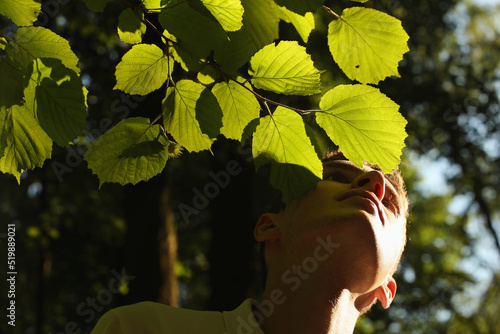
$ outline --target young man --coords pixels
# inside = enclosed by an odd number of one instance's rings
[[[358,317],[379,300],[384,308],[389,307],[396,293],[396,283],[392,276],[397,266],[406,241],[406,222],[408,203],[403,181],[399,173],[384,174],[375,166],[365,165],[362,170],[346,160],[340,152],[335,152],[324,159],[324,176],[317,186],[303,197],[277,213],[267,213],[262,215],[255,228],[254,235],[257,240],[265,243],[265,259],[268,272],[264,294],[260,302],[248,299],[236,310],[222,313],[185,310],[150,302],[146,302],[111,310],[103,316],[92,333],[100,333],[235,334],[328,334],[345,334],[352,333]]]
[[[359,315],[366,312],[378,299],[384,308],[389,307],[396,293],[396,283],[392,276],[396,269],[406,241],[406,222],[408,203],[403,181],[399,173],[383,174],[377,167],[366,165],[362,170],[345,159],[338,151],[324,161],[324,176],[315,189],[277,214],[271,213],[262,215],[255,229],[255,236],[258,241],[266,242],[265,255],[268,272],[266,287],[262,302],[261,313],[267,312],[269,316],[259,316],[259,307],[255,307],[254,312],[264,333],[268,334],[287,333],[313,333],[317,334],[352,333]]]

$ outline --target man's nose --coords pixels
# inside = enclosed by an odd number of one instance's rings
[[[382,172],[374,170],[367,172],[363,173],[353,180],[352,184],[352,188],[358,188],[360,187],[372,192],[376,195],[379,200],[383,199],[385,195],[385,178]]]

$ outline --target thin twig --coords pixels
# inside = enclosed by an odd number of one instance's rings
[[[335,16],[339,19],[341,19],[341,17],[330,8],[324,5],[322,5],[322,8],[326,10],[329,13]]]

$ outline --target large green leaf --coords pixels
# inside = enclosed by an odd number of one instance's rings
[[[403,59],[403,54],[409,51],[407,43],[409,37],[402,27],[399,20],[385,13],[372,9],[367,8],[353,7],[344,10],[340,19],[331,22],[328,29],[328,43],[330,51],[334,59],[342,70],[350,79],[365,83],[372,83],[376,84],[388,76],[399,76],[398,69],[398,62]]]
[[[205,9],[208,13],[205,15],[199,11],[190,6],[190,2],[180,0],[169,7],[164,8],[159,15],[159,21],[163,28],[176,37],[180,47],[198,57],[202,59],[206,58],[211,52],[227,38],[226,34],[222,27],[213,17],[209,17],[210,13]]]
[[[241,140],[243,131],[246,125],[252,120],[259,117],[260,113],[260,106],[258,101],[254,95],[239,84],[231,80],[229,83],[223,82],[217,84],[213,87],[212,92],[217,99],[222,110],[223,116],[222,120],[223,126],[221,129],[221,134],[231,139]]]
[[[270,181],[273,186],[282,191],[283,200],[287,205],[293,200],[299,198],[311,189],[315,187],[317,182],[322,178],[322,164],[316,153],[306,132],[302,117],[291,110],[279,106],[272,116],[266,116],[261,118],[253,136],[252,151],[256,168],[260,168],[264,164],[271,163]]]
[[[47,58],[36,59],[33,63],[33,71],[29,83],[24,92],[27,108],[33,112],[40,125],[49,136],[60,146],[64,146],[83,132],[86,127],[86,91],[81,81],[76,73],[62,65],[61,61],[57,59]]]
[[[404,146],[404,141],[407,135],[405,131],[406,120],[398,111],[399,106],[374,87],[362,85],[340,85],[329,91],[323,96],[320,102],[320,108],[324,112],[318,112],[316,116],[317,123],[325,130],[333,142],[337,144],[346,157],[353,163],[361,167],[364,159],[370,163],[379,165],[385,172],[389,172],[398,165],[400,161],[401,151]]]
[[[19,64],[6,55],[3,58],[1,54],[0,55],[0,106],[9,107],[15,104],[21,104],[23,96],[23,91],[27,84],[29,75],[25,71]]]
[[[289,10],[285,7],[281,7],[275,4],[274,3],[274,7],[279,16],[283,21],[293,24],[293,25],[301,37],[304,42],[307,43],[310,34],[315,27],[315,21],[313,13],[309,12],[302,15],[296,13]]]
[[[212,119],[214,123],[220,122],[220,109],[216,110],[212,103],[205,103],[201,96],[205,92],[209,92],[203,85],[189,80],[181,80],[173,87],[169,87],[163,102],[163,116],[165,129],[170,133],[179,144],[191,152],[196,152],[210,148],[218,131],[217,125],[207,124],[211,129],[203,131],[200,125],[200,118],[209,121]]]
[[[119,89],[129,94],[146,95],[156,90],[161,87],[168,77],[169,58],[165,57],[163,52],[158,46],[147,44],[139,44],[133,46],[123,57],[119,64],[117,65],[115,74],[117,82],[115,89]]]
[[[21,26],[27,26],[31,25],[36,21],[38,16],[41,11],[41,4],[34,0],[2,0],[0,3],[0,14],[9,17],[16,25]]]
[[[143,36],[146,31],[146,25],[144,22],[144,12],[135,13],[131,8],[126,8],[120,15],[118,21],[118,34],[121,40],[126,43],[133,44],[137,44],[141,42]]]
[[[32,112],[24,105],[14,105],[8,109],[0,108],[0,171],[14,175],[19,183],[22,171],[32,169],[43,166],[44,161],[52,156],[52,140],[43,130],[35,119]]]
[[[256,53],[250,61],[249,73],[253,76],[252,82],[256,87],[282,94],[299,95],[311,95],[320,92],[320,76],[321,72],[316,69],[312,60],[305,48],[301,46],[295,41],[283,41],[276,45],[272,44],[268,45]]]
[[[243,14],[244,10],[240,0],[201,0],[205,6],[212,14],[226,31],[235,31],[239,30],[242,26],[242,22]]]
[[[300,0],[275,0],[276,4],[283,6],[292,11],[301,15],[303,15],[308,12],[314,12],[322,6],[324,0],[306,0],[308,1]]]
[[[78,58],[71,49],[68,40],[61,37],[50,30],[42,27],[24,27],[18,29],[14,37],[14,41],[10,43],[6,49],[9,56],[17,61],[26,68],[30,67],[34,59],[39,58],[55,58],[61,60],[66,67],[79,74],[78,62]]]
[[[101,185],[106,182],[112,182],[124,185],[129,183],[135,184],[141,181],[146,181],[158,174],[164,169],[169,155],[169,143],[162,130],[159,125],[150,125],[149,119],[140,117],[135,117],[123,120],[100,137],[91,142],[84,157],[93,173],[98,175]]]

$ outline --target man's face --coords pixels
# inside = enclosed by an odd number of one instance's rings
[[[383,281],[397,264],[405,239],[406,213],[401,194],[397,192],[396,187],[380,172],[366,165],[362,170],[346,160],[335,160],[324,163],[324,177],[312,191],[280,213],[279,223],[282,233],[281,239],[282,247],[298,261],[311,252],[317,245],[317,238],[329,238],[340,245],[332,255],[328,262],[329,271],[322,274],[331,276],[335,281],[359,292],[369,291]]]

